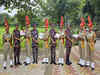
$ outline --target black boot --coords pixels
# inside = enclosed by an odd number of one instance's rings
[[[51,55],[51,60],[50,64],[53,64],[53,57]]]
[[[53,64],[53,61],[51,61],[50,64]]]
[[[66,63],[67,65],[71,65],[72,64],[69,60],[69,58],[67,58]]]
[[[24,64],[25,66],[29,65],[25,60]]]
[[[20,56],[18,54],[17,60],[18,62],[17,63],[18,65],[22,65],[22,63],[20,61]]]
[[[50,64],[53,64],[53,61],[51,60]]]
[[[53,63],[56,65],[56,60],[54,55]]]
[[[14,65],[17,66],[16,56],[14,56]]]
[[[36,64],[38,64],[38,61],[36,59]]]
[[[53,63],[56,65],[56,64],[55,60]]]
[[[16,63],[19,65],[22,65],[22,63],[20,62]]]
[[[38,58],[37,60],[38,56],[37,55],[35,60],[36,64],[38,64]]]
[[[4,68],[5,69],[7,69],[6,65]]]
[[[12,66],[14,65],[10,65],[10,68],[14,67]]]
[[[92,71],[96,69],[92,68],[91,68]]]
[[[67,65],[71,65],[72,64],[67,61],[66,63]]]

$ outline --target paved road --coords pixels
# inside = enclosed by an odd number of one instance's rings
[[[63,65],[65,66],[56,65],[46,64],[42,64],[42,60],[44,56],[45,58],[44,54],[45,52],[44,50],[40,50],[39,55],[39,64],[35,65],[37,64],[31,64],[28,66],[24,66],[24,65],[16,67],[10,68],[9,69],[9,65],[7,69],[8,70],[5,70],[3,69],[1,64],[4,62],[2,62],[3,58],[3,56],[4,55],[0,54],[0,75],[100,75],[100,47],[99,43],[100,45],[100,40],[97,40],[96,47],[95,56],[94,56],[96,64],[96,68],[95,71],[91,71],[91,69],[89,68],[83,68],[85,67],[81,68],[81,67],[77,65],[77,63],[79,59],[79,51],[78,46],[73,47],[72,49],[71,56],[70,58],[73,63],[71,66]],[[25,55],[24,53],[20,54],[22,55],[21,58],[23,60],[25,59]],[[58,61],[59,50],[55,50],[57,51],[57,59]],[[50,58],[50,54],[47,54],[49,58]]]

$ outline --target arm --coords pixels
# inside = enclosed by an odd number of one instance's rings
[[[94,43],[96,43],[96,33],[94,31],[94,36],[93,34],[94,39]]]
[[[11,49],[13,45],[12,42],[12,38],[13,36],[11,34],[10,43],[10,45]]]
[[[5,40],[4,38],[4,34],[2,35],[3,37],[2,36],[3,45]]]

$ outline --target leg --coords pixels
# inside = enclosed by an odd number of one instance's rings
[[[8,51],[8,47],[5,43],[4,45],[4,62],[3,66],[5,70],[7,65],[7,61]]]
[[[30,46],[26,41],[26,56],[27,56],[25,61],[25,65],[26,65],[30,64],[31,60],[30,59]]]
[[[20,65],[21,65],[20,60],[20,46],[17,50],[17,64]]]
[[[66,48],[66,65],[68,61],[68,48]]]
[[[82,63],[82,50],[81,45],[79,45],[79,49],[80,55],[80,59],[78,63],[78,65],[81,65]]]
[[[67,47],[69,48],[66,48],[66,64],[68,64],[68,65],[72,64],[69,59],[70,54],[71,50],[71,47]]]
[[[53,62],[53,47],[50,48],[51,52],[51,65]]]
[[[17,65],[17,51],[15,46],[14,49],[14,64]]]
[[[82,48],[82,57],[80,66],[82,67],[85,66],[85,58],[84,60],[85,56],[85,48]]]
[[[71,48],[70,46],[69,49],[69,57],[70,59]]]
[[[10,67],[13,67],[13,49],[14,48],[10,47],[10,43],[9,46],[9,50],[10,62]]]
[[[90,51],[90,56],[91,68],[93,71],[95,68],[95,63],[93,58],[94,56],[94,50],[92,51]]]
[[[90,50],[89,45],[87,45],[86,56],[85,60],[86,58],[86,67],[89,67],[90,65]]]
[[[32,51],[33,57],[33,63],[35,63],[35,55],[36,57],[35,52],[35,47],[32,47]]]
[[[36,63],[38,63],[38,46],[36,49]]]
[[[56,49],[57,48],[53,47],[53,61],[55,65],[56,63]]]

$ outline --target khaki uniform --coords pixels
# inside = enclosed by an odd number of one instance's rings
[[[3,39],[4,47],[3,45],[4,49],[4,65],[2,66],[6,67],[7,57],[9,53],[10,59],[10,65],[12,65],[13,64],[12,59],[13,58],[12,55],[12,40],[11,42],[12,38],[12,37],[10,33],[4,33],[3,35]]]
[[[96,36],[95,32],[92,31],[88,33],[87,37],[88,41],[88,45],[87,56],[87,63],[90,65],[91,65],[92,68],[96,67],[94,65],[94,59],[93,61],[94,54],[95,44]],[[88,62],[89,62],[90,63],[88,63]]]
[[[79,34],[80,38],[81,38],[79,46],[80,50],[80,59],[79,64],[83,66],[85,65],[85,61],[86,53],[86,44],[87,46],[86,34],[85,36],[86,32],[85,31],[81,31]]]
[[[64,38],[63,31],[60,31],[59,34],[61,35],[58,41],[58,45],[59,53],[59,64],[64,64],[64,58],[63,60],[64,56]]]
[[[43,47],[45,51],[45,57],[48,57],[49,45],[48,43],[49,33],[47,30],[44,34],[45,34],[44,37],[45,41],[44,39],[44,46]]]
[[[43,63],[48,63],[49,53],[49,45],[48,41],[49,37],[49,32],[47,30],[44,34],[44,43],[43,43],[44,55]]]
[[[60,39],[58,43],[59,49],[59,57],[62,58],[64,57],[64,48],[63,39]]]
[[[31,50],[30,44],[31,32],[29,29],[30,28],[26,28],[25,33],[25,41],[26,53],[27,59],[26,57],[26,62],[29,63],[30,63]]]

